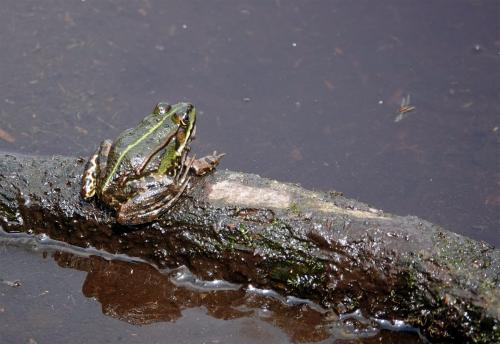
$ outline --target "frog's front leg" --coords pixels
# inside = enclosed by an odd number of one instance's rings
[[[107,158],[112,145],[112,141],[108,139],[103,141],[102,142],[97,150],[90,157],[88,161],[85,166],[84,171],[82,178],[81,196],[85,199],[89,199],[93,197],[96,193],[98,186],[99,180],[103,180],[101,179],[104,178],[107,162]]]
[[[201,158],[194,160],[191,164],[191,168],[195,173],[196,175],[200,176],[205,174],[208,172],[212,171],[219,163],[223,156],[225,156],[225,153],[218,154],[214,150],[213,154],[205,156]]]
[[[189,177],[183,178],[179,184],[175,182],[173,178],[167,175],[149,175],[137,180],[130,181],[126,187],[136,194],[125,202],[121,204],[116,213],[117,222],[126,225],[135,225],[150,222],[155,220],[171,207],[184,191],[188,185]]]

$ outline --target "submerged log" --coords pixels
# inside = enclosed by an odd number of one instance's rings
[[[310,299],[338,314],[360,310],[365,316],[378,319],[398,319],[419,328],[431,340],[465,340],[475,342],[500,342],[500,291],[499,287],[500,251],[485,243],[469,239],[413,216],[402,217],[389,214],[335,192],[311,192],[296,185],[282,183],[250,174],[219,170],[202,178],[193,177],[190,188],[173,208],[157,222],[140,226],[124,227],[116,223],[112,213],[104,207],[81,200],[79,193],[80,180],[85,160],[71,157],[34,157],[3,153],[0,159],[0,226],[7,232],[45,233],[53,239],[82,247],[91,247],[142,258],[161,267],[187,266],[192,272],[205,279],[219,279],[273,289],[282,294]]]

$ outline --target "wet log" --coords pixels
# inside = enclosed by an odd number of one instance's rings
[[[275,290],[282,294],[313,300],[325,308],[341,314],[358,310],[366,317],[374,319],[400,320],[420,328],[428,339],[442,341],[500,342],[500,291],[499,287],[500,251],[485,243],[469,239],[413,216],[395,216],[348,198],[337,192],[312,192],[297,185],[282,183],[250,174],[220,170],[203,177],[193,177],[190,187],[172,209],[157,222],[139,226],[124,227],[116,223],[112,212],[98,204],[84,201],[79,196],[80,180],[85,162],[82,158],[62,157],[35,157],[3,153],[0,159],[0,225],[4,231],[49,235],[53,239],[82,247],[90,247],[142,258],[160,267],[173,267],[184,265],[203,279],[221,279]]]

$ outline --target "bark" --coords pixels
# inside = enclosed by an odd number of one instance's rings
[[[204,279],[219,279],[273,289],[282,294],[310,299],[339,314],[360,310],[365,316],[380,319],[398,319],[420,328],[429,339],[442,341],[465,340],[475,342],[500,342],[500,294],[499,283],[500,251],[483,242],[474,241],[413,216],[395,216],[343,196],[337,192],[313,192],[296,185],[282,183],[250,174],[219,170],[207,176],[193,178],[190,188],[170,211],[157,222],[141,226],[125,227],[117,224],[112,213],[101,205],[84,201],[79,196],[80,180],[85,160],[71,157],[34,157],[3,153],[0,160],[0,226],[7,232],[45,233],[54,239],[82,247],[91,247],[142,258],[161,267],[185,265],[193,272]]]

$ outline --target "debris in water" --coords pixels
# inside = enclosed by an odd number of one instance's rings
[[[414,106],[410,105],[410,95],[408,94],[407,96],[402,98],[401,104],[398,110],[398,114],[396,118],[395,117],[394,122],[399,122],[404,119],[407,115],[409,113],[415,110],[417,108]]]
[[[0,282],[8,286],[13,287],[19,287],[21,286],[21,282],[17,280],[13,281],[11,281],[0,279]]]

